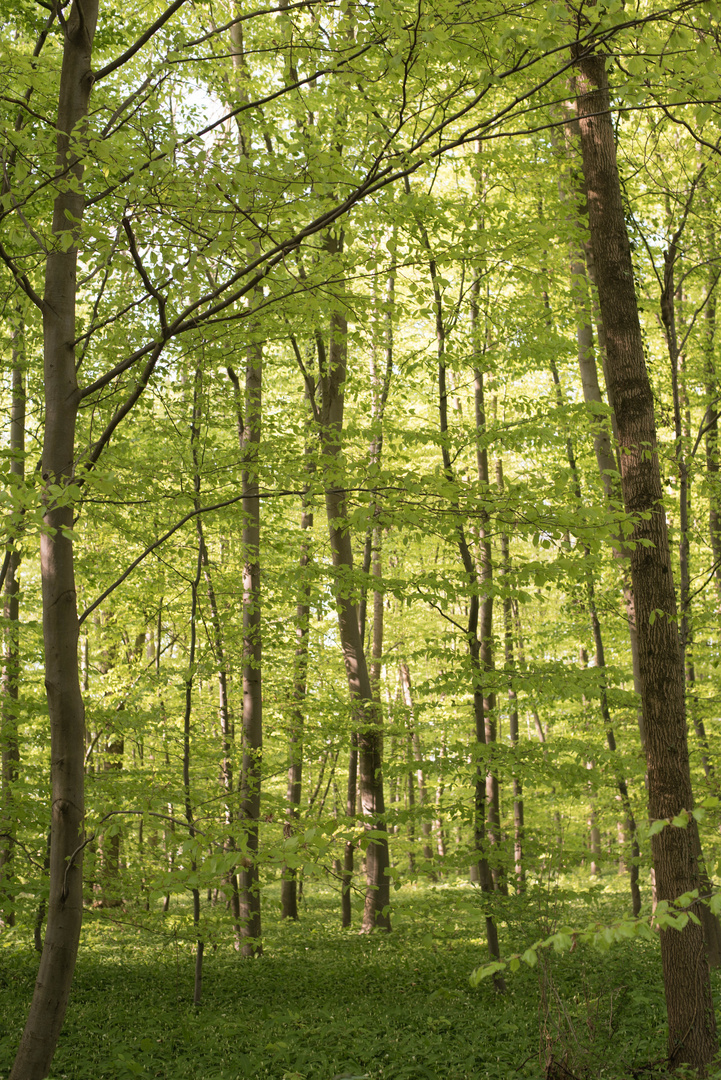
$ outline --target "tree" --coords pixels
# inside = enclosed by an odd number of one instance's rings
[[[634,523],[629,539],[631,569],[636,608],[649,786],[649,812],[651,819],[668,825],[653,835],[653,854],[659,900],[673,902],[686,895],[693,909],[699,890],[698,842],[687,745],[683,662],[676,621],[676,607],[665,514],[663,507],[652,394],[646,368],[617,168],[604,56],[586,50],[578,53],[577,100],[598,294],[605,331],[610,391],[618,426],[624,504]],[[701,922],[687,917],[683,929],[660,931],[669,1026],[669,1058],[674,1065],[685,1061],[703,1069],[716,1052],[716,1029]]]

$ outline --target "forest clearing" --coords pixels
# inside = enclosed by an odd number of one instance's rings
[[[107,7],[103,0],[12,0],[0,53],[1,464],[0,939],[4,1074],[13,1079],[191,1075],[211,1080],[533,1076],[553,1080],[715,1074],[719,1048],[713,992],[721,957],[720,761],[721,481],[719,442],[720,9],[714,0],[552,3],[479,0],[283,0],[253,9],[237,0],[157,0]]]

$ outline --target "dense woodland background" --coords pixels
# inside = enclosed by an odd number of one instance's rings
[[[577,130],[574,59],[586,48],[606,57],[620,176],[655,413],[685,669],[692,774],[711,906],[712,960],[718,858],[719,624],[721,609],[721,485],[717,439],[718,376],[719,10],[715,3],[656,4],[330,3],[307,0],[259,9],[207,2],[101,7],[93,46],[90,103],[57,158],[58,98],[65,38],[87,32],[84,7],[19,1],[8,6],[0,58],[3,185],[0,206],[4,580],[0,898],[5,942],[41,946],[46,905],[51,794],[39,535],[73,535],[84,724],[84,900],[89,918],[112,929],[123,922],[194,947],[199,1002],[204,947],[259,955],[268,905],[293,919],[316,890],[336,889],[338,922],[367,930],[392,927],[395,891],[469,877],[492,960],[525,952],[507,904],[574,877],[575,889],[610,889],[615,911],[581,920],[555,940],[561,949],[589,922],[596,937],[651,936],[652,880],[642,727],[629,633],[628,509],[623,506]],[[40,463],[48,439],[47,266],[50,255],[77,257],[74,360],[80,387],[57,390],[78,404],[72,465],[49,479]],[[479,942],[474,967],[490,958]]]

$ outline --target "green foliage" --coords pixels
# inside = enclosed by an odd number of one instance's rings
[[[204,1080],[330,1080],[340,1074],[377,1080],[470,1080],[480,1075],[496,1080],[515,1074],[534,1080],[544,1077],[544,1059],[539,1057],[538,1016],[547,1035],[583,1049],[588,1076],[625,1077],[631,1068],[642,1069],[663,1055],[664,1005],[655,940],[622,942],[602,954],[579,942],[571,955],[540,961],[533,970],[519,971],[505,996],[496,994],[489,982],[472,989],[467,976],[482,950],[480,896],[466,884],[449,882],[441,887],[415,886],[396,895],[394,934],[387,937],[362,936],[337,930],[335,893],[322,884],[310,886],[298,926],[267,918],[265,956],[240,967],[232,949],[222,945],[207,954],[203,1006],[197,1010],[188,1002],[193,963],[189,946],[169,932],[160,937],[136,928],[134,915],[100,911],[88,914],[76,982],[65,1028],[51,1076],[71,1080],[109,1080],[166,1075]],[[567,879],[561,889],[535,891],[528,903],[509,900],[501,923],[503,937],[532,938],[548,918],[572,918],[590,899],[576,894],[577,880]],[[2,1014],[6,1033],[18,1025],[32,988],[36,964],[24,947],[9,942],[3,951]],[[619,886],[610,880],[603,898],[599,910],[612,910]],[[0,1069],[8,1068],[11,1041],[4,1039]],[[267,912],[277,911],[277,887],[267,893]],[[559,1001],[572,1029],[557,1027]],[[544,1004],[553,986],[555,994],[552,1009]],[[552,1049],[560,1059],[564,1046],[557,1041]]]

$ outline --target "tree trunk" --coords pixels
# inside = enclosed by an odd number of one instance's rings
[[[362,929],[365,933],[375,929],[390,930],[389,904],[390,900],[389,857],[382,778],[382,714],[373,694],[367,662],[360,635],[358,608],[350,593],[349,580],[353,570],[351,539],[347,524],[346,499],[340,472],[347,357],[347,323],[344,315],[336,309],[331,316],[330,347],[320,355],[320,435],[324,466],[325,498],[334,575],[334,592],[339,623],[339,631],[353,713],[353,723],[357,734],[361,803],[366,828],[379,834],[368,841],[366,852],[367,883]]]
[[[14,897],[12,865],[17,824],[16,798],[14,788],[19,772],[18,712],[20,673],[19,583],[18,574],[21,556],[20,549],[13,545],[10,551],[4,587],[5,642],[2,675],[0,681],[0,741],[2,790],[0,808],[0,921],[9,926],[15,923]],[[25,447],[24,328],[22,323],[14,329],[12,337],[12,394],[10,420],[10,472],[20,487],[24,483],[25,467]]]
[[[423,839],[422,851],[426,866],[426,871],[434,881],[436,876],[432,869],[433,851],[431,844],[432,828],[431,822],[426,816],[427,792],[424,771],[422,766],[423,756],[420,736],[418,729],[413,700],[410,672],[404,661],[401,665],[401,682],[405,703],[408,709],[411,722],[411,738],[412,756],[416,766],[416,779],[418,794],[418,804],[421,815],[421,828]]]
[[[591,411],[594,435],[594,451],[607,505],[611,505],[620,495],[616,474],[619,469],[619,463],[614,455],[606,421],[596,408],[604,404],[600,387],[593,339],[592,310],[594,304],[589,292],[589,281],[595,285],[595,265],[590,238],[579,242],[574,239],[570,245],[571,294],[576,311],[577,353],[584,401]],[[620,537],[613,537],[612,548],[621,572],[622,591],[628,627],[634,689],[640,698],[640,674],[634,597],[629,578],[628,558]],[[572,220],[579,220],[585,227],[588,217],[588,207],[584,180],[575,166],[575,155],[571,140],[579,135],[578,120],[572,117],[564,129],[571,166],[570,196],[573,201],[580,195],[581,211],[572,210]],[[598,310],[596,316],[599,345],[605,376],[606,368],[606,334]],[[642,745],[645,741],[643,714],[639,704],[637,716]],[[615,413],[611,412],[611,426],[614,437],[618,436]],[[613,407],[609,390],[609,403]]]
[[[54,248],[47,257],[43,306],[45,417],[42,468],[45,528],[40,540],[46,685],[51,732],[52,833],[50,864],[50,890],[44,947],[30,1011],[12,1071],[10,1080],[41,1080],[47,1075],[64,1019],[74,971],[82,919],[82,857],[84,804],[84,710],[79,681],[78,624],[72,543],[73,507],[58,506],[51,493],[52,485],[65,485],[73,479],[75,455],[75,427],[79,400],[73,344],[77,337],[75,314],[78,224],[83,215],[82,164],[70,151],[71,132],[76,136],[86,114],[92,82],[91,55],[98,10],[97,0],[75,0],[65,25],[57,123],[57,175],[64,177],[54,199],[53,220]],[[59,239],[69,234],[72,243],[65,252]],[[69,186],[65,180],[69,168],[77,181]]]
[[[240,450],[242,459],[241,483],[244,496],[242,538],[244,556],[242,609],[243,613],[243,707],[242,711],[243,755],[240,797],[240,816],[245,835],[245,852],[239,873],[239,896],[241,951],[243,956],[252,957],[262,954],[261,923],[261,901],[259,887],[258,857],[261,790],[262,729],[262,655],[260,557],[260,507],[258,471],[262,413],[262,379],[263,353],[261,345],[253,344],[247,349],[244,394],[240,393],[240,380],[229,367],[228,372],[235,389]]]
[[[664,255],[664,285],[661,296],[661,314],[665,330],[670,363],[676,445],[676,459],[679,476],[679,550],[680,608],[679,639],[685,677],[687,705],[701,750],[701,758],[706,778],[714,774],[703,720],[696,709],[695,694],[695,672],[692,653],[693,631],[691,616],[691,588],[689,523],[690,509],[690,477],[684,449],[684,439],[688,446],[690,435],[683,430],[680,380],[682,363],[677,334],[674,274],[677,257],[677,244],[681,234],[678,230]],[[699,913],[703,924],[709,964],[713,968],[721,965],[721,923],[706,904]],[[704,896],[710,896],[712,890],[701,848],[699,836],[697,855],[701,889]]]
[[[508,683],[509,723],[509,736],[515,752],[518,748],[519,736],[517,695],[513,681],[514,658],[513,635],[513,623],[511,586],[506,583],[503,598],[504,657]],[[524,808],[521,777],[517,759],[514,763],[513,787],[514,845],[514,869],[516,881],[516,892],[520,895],[525,889],[525,869],[523,861],[524,821]],[[510,571],[510,546],[508,533],[502,531],[500,536],[501,554],[501,572],[504,578],[508,578]],[[499,495],[504,494],[504,484],[502,459],[499,455],[496,460],[496,482]]]
[[[586,587],[587,603],[595,649],[595,662],[600,675],[599,691],[601,711],[606,733],[607,743],[613,754],[617,749],[608,700],[608,691],[606,679],[605,653],[600,622],[598,618],[593,577],[590,569],[586,575]],[[619,768],[616,779],[619,794],[626,816],[626,828],[631,838],[631,858],[629,866],[629,878],[633,914],[638,917],[641,907],[641,897],[639,885],[639,849],[637,828],[626,781]],[[582,492],[572,440],[569,436],[565,446],[575,495],[578,505],[582,505]],[[589,833],[592,852],[600,853],[600,839],[595,822],[595,810],[592,806],[589,821]],[[551,369],[559,405],[563,405],[563,394],[556,362],[552,358]],[[584,542],[583,547],[586,560],[590,559],[590,550]],[[643,723],[638,726],[643,734]],[[586,657],[585,648],[581,653]],[[633,607],[633,596],[630,603]]]
[[[308,640],[310,613],[310,581],[307,568],[310,562],[310,545],[309,532],[313,526],[313,512],[310,505],[306,488],[302,503],[301,518],[302,539],[298,566],[299,570],[299,590],[296,611],[296,644],[289,737],[289,755],[286,820],[284,824],[284,836],[289,839],[297,827],[302,791],[303,741],[304,731],[304,712],[307,690]],[[284,866],[281,884],[281,918],[298,919],[297,873],[295,868]],[[311,447],[308,442],[305,449],[306,473],[311,471]]]
[[[577,60],[578,109],[591,238],[602,319],[605,327],[610,398],[616,415],[621,453],[623,499],[626,511],[634,516],[630,561],[636,613],[648,775],[649,813],[651,820],[670,819],[693,808],[686,730],[683,663],[676,624],[676,607],[657,450],[652,394],[644,357],[629,242],[624,219],[604,59],[596,55],[581,55]],[[664,929],[660,936],[669,1029],[669,1060],[674,1067],[684,1061],[703,1070],[717,1051],[716,1027],[702,926],[690,919],[682,930]],[[699,888],[696,821],[691,816],[686,829],[668,825],[651,839],[659,900],[671,900]]]
[[[480,605],[480,660],[485,678],[483,703],[485,719],[485,740],[487,746],[495,746],[497,738],[496,701],[495,690],[488,687],[489,674],[494,673],[493,640],[493,568],[490,535],[490,516],[485,508],[484,499],[489,497],[490,484],[487,450],[485,444],[486,424],[483,374],[479,367],[474,367],[474,393],[476,437],[477,477],[481,493],[479,509],[480,573],[481,600]],[[507,895],[505,870],[501,860],[500,811],[500,794],[497,774],[492,756],[486,778],[487,827],[488,842],[493,853],[491,868],[494,888]],[[472,324],[474,335],[477,331],[478,314],[476,281],[472,295]]]

